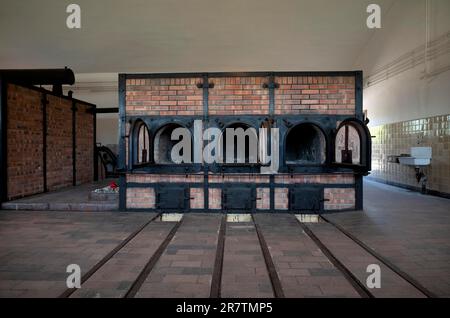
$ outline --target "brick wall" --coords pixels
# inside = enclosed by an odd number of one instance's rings
[[[240,115],[267,114],[269,111],[269,94],[267,89],[263,89],[262,84],[268,81],[266,77],[222,77],[218,78],[210,78],[209,81],[214,84],[214,88],[210,89],[209,94],[209,115]]]
[[[39,92],[14,85],[8,85],[7,101],[8,105],[7,132],[8,136],[7,143],[7,160],[8,164],[7,171],[8,176],[7,178],[8,198],[20,197],[44,191],[43,174],[43,133],[42,128],[43,118],[41,102],[41,95]]]
[[[93,181],[94,173],[94,158],[93,147],[94,137],[93,114],[86,111],[91,107],[78,103],[76,105],[77,110],[76,117],[76,183],[81,184]]]
[[[270,188],[257,188],[257,193],[256,209],[261,210],[269,210],[270,208]]]
[[[47,186],[49,191],[51,191],[66,187],[71,186],[73,181],[72,174],[73,167],[72,162],[72,110],[72,101],[49,95],[47,98],[48,102],[47,107]],[[40,126],[35,128],[42,129]]]
[[[333,185],[355,185],[355,178],[353,174],[340,174],[319,174],[315,175],[293,174],[281,174],[275,176],[274,203],[275,210],[289,210],[289,186],[295,185],[299,186],[311,184],[320,185],[325,185],[323,198],[329,200],[324,202],[324,210],[339,210],[355,208],[355,188],[334,188]],[[204,188],[198,185],[204,183],[204,176],[200,174],[177,175],[173,174],[127,174],[127,182],[139,187],[128,188],[127,193],[127,208],[149,208],[154,207],[154,188],[159,183],[168,184],[172,183],[183,184],[189,189],[190,197],[190,209],[204,209]],[[270,210],[270,190],[269,185],[270,177],[265,175],[243,174],[219,175],[210,173],[208,177],[208,181],[211,186],[208,190],[208,208],[212,210],[222,209],[222,189],[216,186],[225,187],[238,183],[246,184],[257,183],[256,192],[256,210]],[[152,192],[146,192],[142,189],[153,189]],[[136,204],[132,201],[137,198]],[[149,186],[146,184],[156,184]]]
[[[134,209],[142,209],[149,208],[147,209],[155,208],[155,192],[153,188],[148,187],[146,188],[128,188],[126,198],[127,196],[127,208]]]
[[[324,77],[318,76],[312,77],[298,76],[296,77],[276,77],[275,81],[281,86],[275,92],[275,114],[319,114],[342,115],[355,115],[355,77]]]
[[[277,76],[274,81],[280,85],[275,91],[275,114],[314,114],[355,115],[355,78],[351,76]],[[128,115],[179,115],[203,115],[202,89],[197,87],[197,83],[202,83],[203,78],[156,78],[154,79],[127,79],[126,84],[126,111]],[[210,78],[209,82],[214,84],[214,88],[209,89],[209,115],[244,115],[265,114],[269,113],[269,91],[261,86],[269,81],[267,77],[244,77],[222,77]]]
[[[126,85],[126,111],[128,115],[170,115],[174,116],[193,115],[201,115],[203,112],[203,90],[197,87],[198,83],[202,82],[202,78],[172,78],[170,79],[159,78],[155,79],[137,79],[127,80]]]
[[[73,178],[72,145],[72,101],[66,98],[57,97],[40,90],[27,88],[18,85],[8,84],[7,91],[7,181],[8,192],[7,196],[8,200],[44,192],[44,153],[43,108],[41,100],[45,94],[48,102],[46,107],[47,117],[47,149],[46,153],[47,161],[47,189],[51,191],[72,185]],[[77,166],[77,175],[80,176],[79,183],[82,183],[93,180],[93,114],[81,114],[77,128],[77,133],[80,137],[77,141],[80,147],[79,156],[80,160]],[[85,108],[89,106],[80,103]]]
[[[324,199],[325,199],[330,201],[325,201],[324,206],[325,210],[332,210],[355,209],[355,189],[351,188],[326,188],[324,191]]]
[[[222,201],[221,197],[222,193],[221,189],[217,188],[209,188],[209,192],[208,190],[209,196],[209,202],[208,200],[209,205],[209,209],[214,210],[219,210],[222,208],[221,201]]]
[[[275,195],[274,199],[275,199],[274,205],[276,210],[288,210],[289,204],[289,189],[287,188],[277,188],[273,191],[275,191]]]
[[[202,188],[190,188],[190,208],[193,209],[203,209],[204,207],[204,189]]]

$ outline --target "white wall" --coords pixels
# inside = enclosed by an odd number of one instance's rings
[[[422,63],[391,77],[387,75],[387,79],[364,89],[364,109],[368,109],[368,116],[371,121],[370,125],[375,126],[383,124],[422,118],[450,113],[450,40],[448,36],[440,45],[447,45],[446,53],[428,62],[427,73],[440,73],[433,76],[424,77],[426,64]],[[373,31],[372,36],[356,61],[355,68],[364,70],[364,77],[374,73],[400,57],[404,56],[403,61],[409,61],[409,57],[404,55],[415,50],[426,43],[426,0],[397,0],[387,13],[382,16],[382,29]],[[436,39],[450,31],[450,0],[429,0],[429,40]],[[416,50],[414,58],[423,58],[423,54],[418,54]]]
[[[442,72],[438,75],[424,78],[425,65],[423,63],[402,73],[364,89],[364,109],[368,109],[368,115],[371,121],[370,126],[422,118],[450,113],[450,71]],[[382,3],[382,29],[372,31],[367,40],[366,44],[356,59],[353,69],[363,69],[365,77],[374,73],[405,54],[425,44],[426,28],[426,0],[397,0],[392,3],[388,2]],[[75,89],[75,97],[95,104],[99,107],[118,107],[117,78],[117,73],[77,74],[77,83]],[[450,31],[450,0],[429,0],[429,38],[434,39]],[[99,115],[97,141],[106,144],[117,143],[117,115]],[[432,72],[450,66],[450,54],[448,53],[429,62],[428,72]],[[447,38],[447,46],[450,46],[450,38]],[[333,50],[333,46],[329,44],[329,50]],[[281,51],[279,55],[284,56]]]
[[[118,73],[85,73],[83,74],[76,74],[76,82],[74,86],[69,87],[65,87],[65,94],[69,89],[74,92],[73,97],[85,101],[95,104],[99,108],[118,108]],[[101,143],[103,145],[118,145],[118,113],[114,114],[97,114],[97,143]]]
[[[103,145],[118,145],[118,115],[107,114],[109,115],[97,114],[97,143],[101,143]]]

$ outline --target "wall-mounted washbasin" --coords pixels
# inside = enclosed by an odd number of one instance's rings
[[[430,147],[412,147],[411,150],[411,156],[406,156],[400,157],[398,158],[400,163],[401,164],[419,167],[422,166],[427,166],[431,164],[432,152],[432,148]]]
[[[426,166],[430,165],[431,161],[431,159],[416,158],[410,157],[399,157],[399,160],[400,164],[406,165],[417,166]]]

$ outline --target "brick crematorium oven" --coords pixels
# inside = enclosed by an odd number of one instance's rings
[[[97,178],[97,173],[95,153],[96,123],[95,105],[63,95],[62,85],[67,84],[72,85],[76,79],[71,69],[37,70],[0,70],[1,107],[0,120],[0,133],[1,137],[0,148],[0,203],[24,197],[91,182]],[[42,88],[35,85],[52,85],[52,90]]]
[[[371,169],[371,137],[362,111],[362,72],[272,72],[238,73],[119,74],[120,148],[120,209],[130,211],[258,213],[263,212],[280,212],[312,214],[362,209],[362,179]],[[251,160],[246,148],[244,155],[232,149],[231,154],[245,159],[220,162],[210,162],[198,157],[212,139],[201,135],[208,127],[223,130],[227,128],[253,128],[257,135],[258,158]],[[174,162],[170,155],[173,148],[181,139],[171,136],[175,128],[188,128],[193,146],[191,162]],[[279,159],[276,169],[269,168],[265,156]],[[246,134],[245,146],[250,146],[251,134]],[[228,143],[222,139],[219,150]],[[260,128],[266,128],[267,133],[262,134]],[[276,134],[279,142],[274,144]]]

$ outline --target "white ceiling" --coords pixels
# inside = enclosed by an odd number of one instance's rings
[[[358,56],[369,40],[373,32],[366,27],[366,7],[374,0],[166,0],[74,0],[70,1],[52,0],[0,0],[0,68],[48,68],[69,66],[77,73],[158,72],[288,70],[351,70]],[[71,30],[66,27],[66,5],[76,3],[81,6],[82,26],[81,30]],[[395,0],[377,0],[383,11],[387,11]]]

